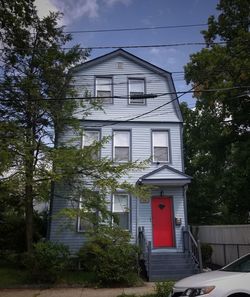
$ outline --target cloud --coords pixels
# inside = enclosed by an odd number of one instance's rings
[[[121,3],[121,4],[128,5],[131,3],[131,0],[103,0],[106,5],[111,6]]]
[[[55,5],[58,9],[59,11],[63,12],[65,21],[66,23],[70,23],[75,19],[84,16],[91,18],[95,18],[98,16],[99,6],[97,0],[74,0],[76,1],[68,0],[50,0],[54,6]]]
[[[42,18],[48,15],[50,11],[51,12],[55,12],[58,11],[58,10],[55,5],[52,4],[50,0],[35,0],[35,4],[37,8],[38,14],[39,17]]]
[[[71,23],[76,19],[82,17],[92,18],[96,18],[100,16],[100,12],[104,6],[109,7],[109,8],[119,4],[128,6],[133,0],[35,0],[37,7],[40,18],[48,15],[49,11],[61,11],[64,15],[63,21],[65,25]]]

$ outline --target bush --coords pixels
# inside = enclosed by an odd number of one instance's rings
[[[174,283],[173,281],[165,281],[163,282],[159,282],[155,284],[155,288],[156,294],[157,297],[165,297],[169,295],[171,293]]]
[[[126,231],[123,230],[118,227],[111,227],[103,226],[98,228],[98,231],[91,235],[89,241],[79,250],[79,258],[82,266],[86,271],[93,272],[99,285],[135,285],[138,281],[138,248],[130,243],[130,234]]]
[[[202,257],[203,265],[207,265],[206,266],[210,264],[211,263],[211,259],[213,251],[212,247],[208,244],[204,243],[201,245],[201,249]]]
[[[69,259],[69,251],[67,247],[63,245],[50,242],[40,242],[35,244],[34,245],[34,249],[32,255],[27,256],[25,263],[29,273],[29,280],[33,282],[46,283],[52,283],[59,279],[63,270],[68,267]]]

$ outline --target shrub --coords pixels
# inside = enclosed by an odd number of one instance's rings
[[[155,284],[155,288],[156,294],[157,297],[165,297],[169,295],[171,293],[174,283],[173,281],[165,281],[163,282],[159,282]]]
[[[203,265],[207,265],[211,263],[211,259],[213,251],[212,247],[208,244],[204,243],[201,245],[201,249],[202,257]]]
[[[103,226],[98,228],[98,231],[91,235],[89,241],[79,250],[79,258],[82,266],[86,271],[93,272],[97,279],[98,285],[117,285],[115,284],[134,285],[138,280],[138,248],[130,243],[130,234],[126,231],[123,230],[118,227],[111,227]]]
[[[27,256],[25,263],[29,273],[29,280],[34,282],[45,283],[52,283],[59,279],[61,275],[62,271],[68,267],[69,259],[69,251],[67,247],[63,245],[50,242],[39,242],[34,245],[34,249],[32,255]]]

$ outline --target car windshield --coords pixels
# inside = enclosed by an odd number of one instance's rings
[[[221,269],[222,271],[237,272],[250,272],[250,254],[249,254],[245,256],[228,265]]]

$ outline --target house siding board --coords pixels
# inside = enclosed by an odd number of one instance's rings
[[[61,243],[67,245],[70,249],[71,253],[76,253],[86,240],[86,239],[83,233],[76,232],[77,228],[77,219],[71,220],[66,218],[59,215],[60,211],[65,208],[71,208],[72,204],[69,198],[70,196],[70,189],[63,184],[56,184],[55,189],[54,200],[52,212],[52,219],[50,236],[50,240],[54,242]]]
[[[167,163],[174,168],[181,171],[182,169],[182,162],[180,154],[181,148],[180,133],[181,123],[120,123],[116,125],[104,126],[102,128],[102,136],[108,136],[112,135],[113,130],[130,130],[132,139],[132,161],[140,160],[141,161],[148,159],[151,155],[152,149],[151,138],[151,134],[152,130],[157,129],[165,129],[170,131],[170,141],[171,143],[170,148],[171,162]],[[141,176],[154,170],[162,166],[163,163],[158,164],[156,163],[152,163],[143,171],[132,172],[134,173],[131,177],[131,182],[136,182]],[[103,147],[101,153],[102,157],[108,157],[112,156],[112,140]],[[88,122],[89,123],[83,123],[83,127],[85,124],[89,128],[99,126],[96,122],[92,124]],[[177,176],[174,173],[173,178]],[[101,121],[99,125],[102,125]]]
[[[113,91],[115,96],[128,96],[128,78],[141,78],[145,79],[146,85],[146,91],[148,94],[153,93],[166,93],[171,92],[169,83],[167,81],[166,77],[162,76],[123,57],[116,57],[107,61],[106,61],[101,64],[88,68],[83,71],[78,71],[74,80],[78,90],[78,96],[85,96],[86,89],[93,96],[95,96],[95,86],[94,88],[95,77],[104,75],[113,74]],[[173,99],[172,95],[167,95],[154,98],[146,99],[146,105],[136,105],[128,104],[128,98],[114,98],[114,104],[110,104],[104,105],[105,113],[100,110],[91,112],[93,113],[87,119],[92,119],[109,120],[130,118],[139,114],[150,111],[160,105],[167,103]],[[139,118],[135,121],[159,121],[159,113],[164,113],[164,116],[161,117],[162,121],[168,120],[169,121],[180,121],[177,115],[176,109],[173,103],[164,106],[154,112],[150,113],[150,117],[146,115]],[[123,69],[118,69],[117,65],[118,61],[123,63]],[[81,118],[80,113],[78,118]]]

